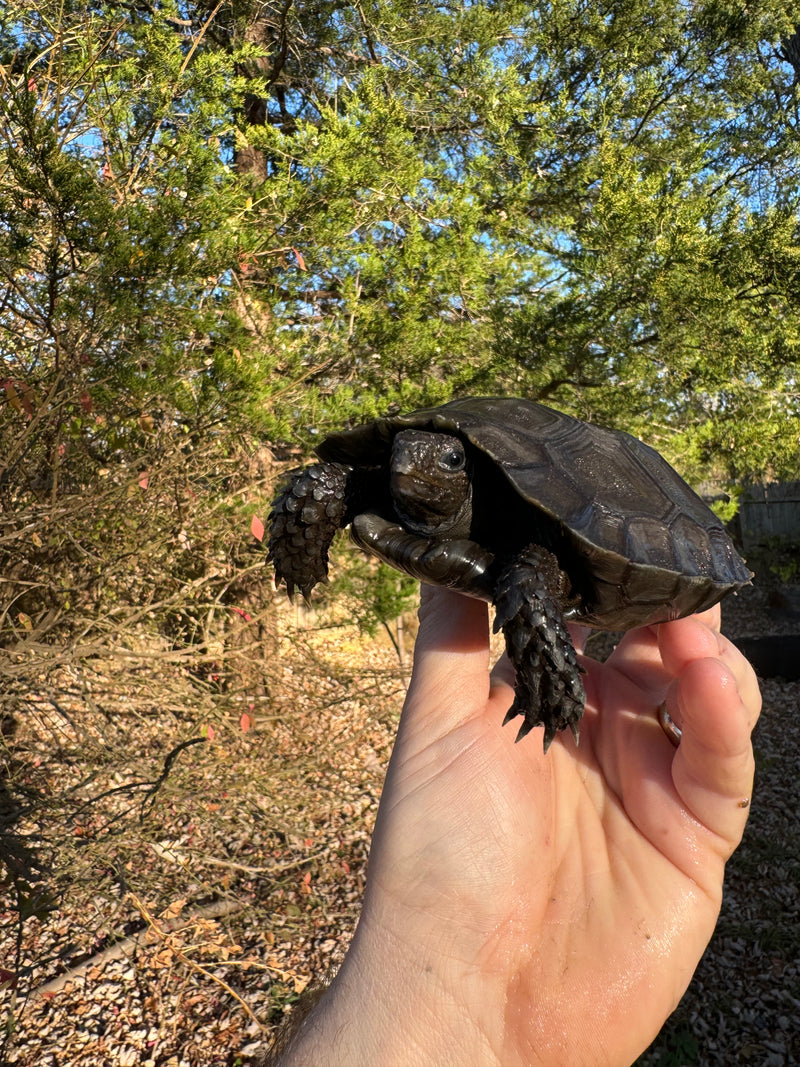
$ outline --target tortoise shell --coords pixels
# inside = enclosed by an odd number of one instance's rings
[[[554,553],[580,596],[580,604],[564,613],[566,618],[602,629],[623,629],[677,618],[708,608],[752,578],[718,518],[655,450],[625,432],[600,428],[534,402],[516,398],[468,398],[408,414],[383,418],[327,437],[316,452],[325,461],[352,466],[382,467],[389,464],[392,438],[402,430],[413,429],[458,435],[468,447],[473,462],[474,512],[473,541],[503,558],[534,540]]]

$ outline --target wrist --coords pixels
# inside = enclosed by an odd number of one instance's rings
[[[465,969],[433,943],[406,945],[385,926],[374,925],[364,913],[340,972],[326,993],[305,1020],[280,1061],[280,1067],[298,1067],[312,1063],[319,1067],[399,1067],[428,1067],[480,1063],[486,1067],[500,1063],[479,1021],[485,1011],[492,1018],[502,1017],[502,1006],[488,1006],[484,982],[482,1002],[476,1003],[468,994],[469,978],[458,972]]]

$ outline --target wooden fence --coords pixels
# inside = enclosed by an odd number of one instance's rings
[[[800,481],[751,485],[744,493],[740,501],[739,517],[742,542],[745,549],[773,539],[800,542]]]

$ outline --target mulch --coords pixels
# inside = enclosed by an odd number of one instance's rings
[[[36,1067],[249,1065],[308,985],[330,976],[342,959],[357,919],[371,831],[405,686],[394,651],[337,628],[294,630],[294,613],[287,613],[284,639],[292,653],[280,657],[270,697],[182,691],[183,679],[145,663],[96,665],[88,692],[84,668],[65,668],[27,699],[14,742],[22,772],[47,776],[53,791],[51,807],[16,828],[47,839],[53,874],[44,883],[54,900],[32,901],[22,929],[20,958],[15,960],[17,928],[11,893],[0,906],[5,1007],[16,1027],[0,1063]],[[179,751],[164,782],[153,792],[165,763],[181,744],[198,739]]]

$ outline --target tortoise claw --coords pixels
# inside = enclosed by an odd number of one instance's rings
[[[558,731],[558,727],[551,722],[545,725],[543,744],[543,752],[546,754]]]
[[[502,725],[503,726],[507,725],[510,721],[516,717],[519,713],[515,705],[512,705],[507,712],[504,718]]]
[[[525,718],[519,728],[515,741],[517,743],[526,737],[535,726],[544,725],[543,746],[544,754],[548,751],[559,730],[568,725],[577,746],[579,742],[579,723],[574,721],[562,722],[551,721],[546,723],[542,721],[535,722]],[[512,706],[506,714],[503,722],[504,726],[522,712]]]
[[[517,743],[523,739],[533,729],[535,724],[525,719],[521,725],[514,742]]]

